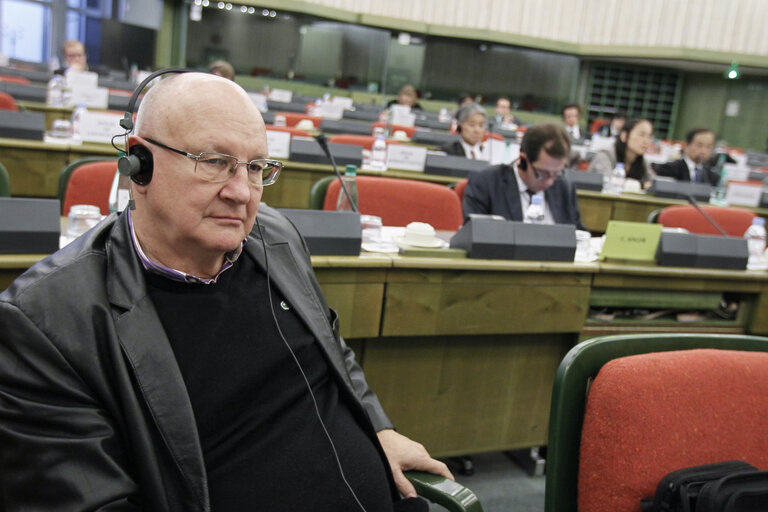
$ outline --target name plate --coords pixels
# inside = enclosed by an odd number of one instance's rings
[[[107,109],[109,101],[109,92],[108,88],[96,87],[92,88],[84,87],[73,87],[72,89],[71,102],[69,106],[84,105],[89,108],[94,108]]]
[[[288,158],[290,153],[291,132],[288,132],[266,129],[268,148],[268,154],[274,158]]]
[[[114,135],[120,133],[122,129],[118,123],[122,118],[122,115],[106,112],[96,112],[86,111],[81,114],[80,121],[80,138],[85,142],[92,142],[109,143]]]
[[[494,165],[503,164],[509,164],[519,157],[520,145],[516,143],[501,141],[494,139],[489,139],[485,144],[488,149],[483,152],[487,154],[489,162]]]
[[[759,206],[762,194],[762,184],[739,181],[729,181],[727,186],[726,199],[726,203],[730,205],[736,205],[756,207]]]
[[[663,226],[658,224],[617,221],[612,220],[607,224],[606,237],[599,260],[620,260],[646,263],[651,264],[655,262],[656,254]]]
[[[427,156],[427,148],[418,146],[402,145],[392,144],[387,146],[387,155],[386,164],[388,169],[396,169],[423,172]]]
[[[274,101],[279,102],[290,103],[292,100],[292,96],[293,92],[289,90],[278,89],[274,89],[269,92],[268,99]]]

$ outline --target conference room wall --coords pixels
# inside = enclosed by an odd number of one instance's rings
[[[768,103],[765,99],[768,94],[768,77],[747,77],[737,80],[727,80],[720,74],[684,73],[683,78],[683,87],[678,112],[674,139],[683,140],[687,129],[700,126],[709,127],[715,130],[719,138],[725,140],[728,145],[762,151],[766,150],[768,131],[766,123],[768,116]],[[739,102],[738,114],[732,116],[726,115],[726,108],[729,101]]]

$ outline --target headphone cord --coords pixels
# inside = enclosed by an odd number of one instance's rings
[[[274,307],[272,299],[268,257],[264,233],[260,225],[257,214],[256,221],[257,227],[260,235],[265,259],[265,265],[267,288],[270,310],[275,326],[280,337],[290,353],[292,358],[300,372],[310,395],[315,414],[329,443],[334,456],[335,461],[342,479],[358,506],[363,512],[367,511],[350,485],[346,477],[337,451],[334,443],[322,419],[317,402],[316,398],[312,390],[311,385],[299,361],[286,339],[280,327]]]

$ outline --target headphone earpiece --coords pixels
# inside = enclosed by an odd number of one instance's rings
[[[520,161],[518,165],[518,167],[524,171],[527,170],[527,157],[525,157],[521,156]]]
[[[460,134],[461,132],[461,124],[459,123],[457,123],[456,128],[456,132]]]
[[[118,159],[118,170],[121,175],[127,176],[135,183],[139,185],[145,185],[149,184],[152,178],[153,170],[153,158],[151,152],[145,145],[137,144],[130,147],[128,156],[123,156]]]

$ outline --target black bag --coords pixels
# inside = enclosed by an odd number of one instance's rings
[[[731,474],[714,481],[710,481],[701,488],[696,507],[696,512],[763,512],[768,510],[768,471],[751,471]]]
[[[697,501],[702,487],[711,482],[733,474],[745,474],[759,471],[754,466],[742,461],[728,461],[686,468],[668,474],[659,482],[654,496],[641,500],[641,512],[692,512],[697,511]]]

